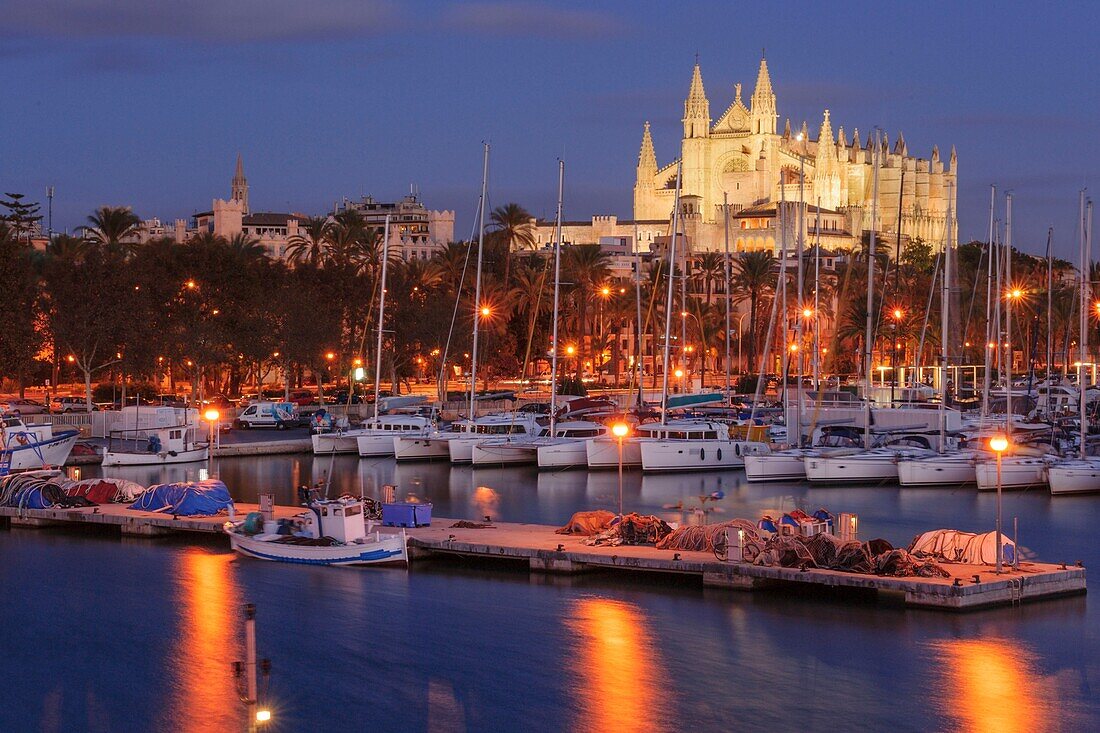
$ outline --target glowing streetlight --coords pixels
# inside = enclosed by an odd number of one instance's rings
[[[197,285],[195,281],[190,279],[185,282],[185,287],[190,290],[196,289]]]
[[[212,474],[213,453],[217,426],[220,416],[220,412],[215,408],[209,408],[203,413],[204,418],[208,421],[210,430],[209,434],[208,451],[208,462],[207,473]]]
[[[894,319],[900,321],[903,316],[903,312],[900,308],[896,308],[893,312]]]
[[[270,721],[272,716],[270,710],[265,709],[261,709],[256,712],[256,721],[259,723],[266,723]]]
[[[1021,298],[1023,294],[1022,290],[1017,288],[1010,291],[1009,295],[1013,300],[1017,300]]]
[[[604,286],[600,291],[601,295],[606,298],[610,296],[611,292],[611,290],[608,286]]]
[[[217,422],[220,417],[220,412],[216,409],[212,408],[204,411],[204,417],[208,422],[213,423]]]
[[[483,306],[480,310],[481,317],[489,317],[491,314],[491,308],[487,306]]]
[[[989,440],[989,445],[996,455],[996,475],[997,483],[996,506],[996,542],[997,546],[996,557],[996,573],[1000,574],[1002,569],[1003,548],[1002,543],[1002,476],[1001,469],[1003,452],[1008,448],[1009,442],[1006,436],[995,436]]]
[[[357,357],[353,359],[353,366],[357,367],[362,366],[363,362],[362,358]]]
[[[619,512],[620,518],[623,514],[623,441],[629,430],[629,426],[624,423],[617,423],[612,426],[612,434],[617,438],[618,448],[618,477],[619,499]]]
[[[805,308],[802,313],[804,318],[810,319],[813,315],[813,310],[809,308]]]
[[[566,347],[566,352],[568,356],[572,356],[576,353],[576,349],[574,346],[570,345]]]
[[[335,353],[330,351],[325,354],[325,356],[326,360],[331,361],[335,359]]]
[[[789,347],[789,351],[793,353],[797,352],[799,348],[797,343],[791,343]]]
[[[682,379],[684,375],[684,371],[682,369],[678,368],[674,371],[674,376],[678,379]]]

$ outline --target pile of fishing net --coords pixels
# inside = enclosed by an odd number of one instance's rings
[[[0,478],[0,506],[14,507],[22,509],[43,509],[56,507],[67,508],[90,506],[95,504],[84,497],[67,495],[63,488],[66,480],[58,471],[35,471],[13,474]]]
[[[907,550],[893,547],[884,539],[875,539],[865,542],[843,540],[829,533],[820,533],[809,537],[794,535],[775,535],[766,539],[760,544],[755,541],[745,544],[744,561],[769,566],[830,569],[845,572],[902,577],[950,577],[949,573],[931,559],[910,554]]]
[[[604,531],[586,538],[584,544],[594,546],[645,545],[655,545],[672,532],[671,528],[665,521],[654,515],[643,516],[633,512],[621,517],[613,516],[612,522]]]
[[[759,530],[755,524],[746,519],[735,519],[717,524],[684,526],[676,529],[659,541],[657,545],[658,549],[711,552],[723,556],[726,551],[727,530],[732,542],[737,542],[737,532],[741,531],[746,542],[760,540]]]
[[[608,528],[617,515],[610,511],[604,510],[595,510],[593,511],[582,511],[574,513],[566,525],[556,530],[556,534],[581,535],[588,536],[600,533]]]

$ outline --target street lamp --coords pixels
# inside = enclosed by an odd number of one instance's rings
[[[204,413],[204,418],[209,422],[210,432],[208,446],[208,473],[212,473],[212,465],[214,444],[216,435],[216,428],[220,415],[220,411],[214,408],[209,408]]]
[[[622,517],[623,513],[623,441],[629,430],[629,426],[624,423],[617,423],[612,426],[612,434],[617,438],[618,448],[618,478],[619,500],[619,516]]]
[[[481,316],[487,318],[491,315],[492,312],[490,306],[482,306],[480,310]]]
[[[989,440],[989,446],[996,454],[996,481],[997,485],[996,502],[996,574],[1002,573],[1003,552],[1002,541],[1002,453],[1010,446],[1006,436],[995,436]]]

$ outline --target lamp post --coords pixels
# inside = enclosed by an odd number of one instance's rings
[[[893,309],[893,336],[891,352],[891,371],[893,372],[890,386],[891,390],[891,407],[895,398],[895,385],[898,381],[897,376],[897,356],[898,342],[897,338],[898,326],[903,316],[903,311],[899,308]]]
[[[742,325],[744,318],[750,314],[746,312],[739,317],[738,322],[738,327],[737,331],[738,335],[738,368],[740,373],[746,373],[750,370],[746,369],[742,359],[743,327]]]
[[[208,446],[208,473],[212,475],[212,468],[214,444],[217,424],[220,417],[220,413],[217,409],[211,408],[204,412],[204,418],[208,421],[210,430]]]
[[[997,486],[996,501],[996,517],[995,524],[997,549],[996,550],[996,574],[1002,573],[1002,559],[1003,555],[1002,538],[1002,478],[1001,469],[1003,452],[1009,447],[1008,439],[1003,436],[995,436],[989,440],[990,447],[996,454],[996,482]]]
[[[612,428],[613,435],[617,438],[618,448],[618,480],[619,502],[619,516],[623,517],[623,441],[629,430],[628,424],[623,423],[616,423]]]

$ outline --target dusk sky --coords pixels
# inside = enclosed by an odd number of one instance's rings
[[[457,210],[456,237],[468,237],[480,181],[481,140],[492,142],[490,206],[517,201],[539,216],[553,216],[558,156],[567,163],[566,216],[575,220],[606,212],[628,218],[642,123],[650,119],[660,164],[678,155],[682,109],[696,52],[715,119],[731,102],[736,81],[751,93],[762,48],[766,50],[781,116],[797,127],[806,118],[814,137],[825,107],[831,110],[834,128],[903,132],[911,155],[928,157],[937,143],[945,160],[953,143],[958,148],[960,173],[960,241],[986,237],[989,184],[1014,191],[1017,246],[1042,253],[1048,226],[1055,226],[1056,253],[1075,260],[1076,192],[1095,181],[1100,155],[1097,30],[1100,3],[684,2],[370,2],[366,0],[179,0],[168,4],[139,0],[0,0],[0,60],[4,64],[0,127],[0,189],[43,199],[46,185],[56,186],[54,229],[73,229],[98,205],[131,205],[140,216],[170,220],[209,208],[213,197],[226,198],[237,152],[243,154],[253,210],[323,212],[344,196],[395,199],[417,184],[428,207]]]

